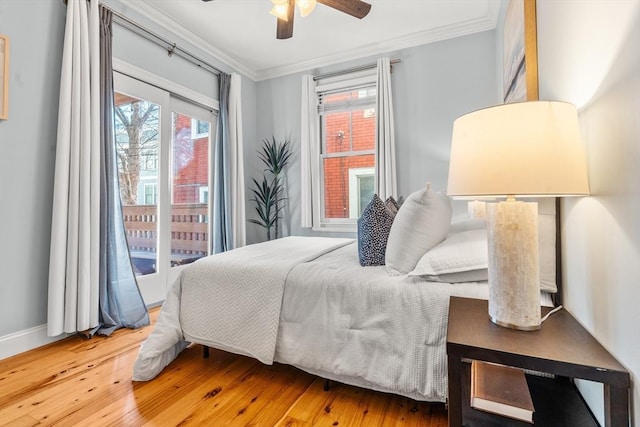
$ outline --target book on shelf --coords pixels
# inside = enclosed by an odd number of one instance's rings
[[[488,412],[532,423],[533,419],[534,408],[524,372],[520,369],[497,364],[473,360],[471,368],[471,395],[470,399],[471,407]]]

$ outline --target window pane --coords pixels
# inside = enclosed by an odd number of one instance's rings
[[[323,153],[327,154],[352,151],[374,150],[375,146],[376,118],[375,113],[375,106],[370,108],[350,111],[334,112],[323,114],[323,130],[324,148]]]
[[[371,198],[373,189],[367,190],[367,180],[361,181],[357,177],[365,178],[373,173],[375,157],[373,154],[354,156],[345,156],[325,158],[323,162],[324,184],[324,218],[330,219],[343,218],[357,218],[361,212],[361,207],[357,206],[360,198]],[[358,171],[371,170],[364,174]]]
[[[197,123],[198,128],[197,130],[197,134],[199,135],[208,134],[209,130],[209,123],[207,122],[198,120]]]
[[[158,158],[159,117],[159,105],[116,92],[114,109],[116,146],[121,200],[123,207],[123,217],[133,266],[137,276],[156,272],[157,255],[156,251],[157,245],[157,160],[154,167],[149,167],[148,159]],[[151,166],[155,163],[152,159]]]
[[[187,264],[207,255],[209,242],[208,218],[209,154],[209,123],[193,119],[189,116],[173,112],[173,134],[171,152],[172,165],[171,212],[171,266]]]
[[[366,175],[358,176],[357,181],[357,196],[358,204],[356,214],[356,216],[358,219],[361,215],[363,210],[371,200],[373,198],[374,192],[375,178],[373,174],[368,174]]]

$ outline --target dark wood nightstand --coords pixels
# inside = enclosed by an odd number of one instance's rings
[[[493,425],[525,426],[529,424],[469,408],[469,364],[462,359],[483,360],[555,375],[556,379],[526,376],[535,408],[534,423],[547,426],[554,425],[598,425],[568,378],[579,378],[604,383],[605,425],[615,427],[629,427],[629,399],[630,377],[626,369],[564,309],[552,314],[538,331],[519,331],[498,326],[489,321],[487,301],[451,296],[448,321],[447,341],[449,397],[448,402],[449,426],[466,426]],[[543,307],[543,316],[549,309]]]

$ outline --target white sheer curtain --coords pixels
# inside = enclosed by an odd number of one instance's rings
[[[233,218],[232,225],[234,248],[242,247],[246,245],[246,223],[245,200],[244,169],[243,144],[242,119],[241,88],[241,75],[233,73],[231,77],[231,83],[229,91],[229,132],[230,150],[231,178],[232,206],[231,206]]]
[[[100,151],[99,22],[98,1],[68,0],[61,78],[53,203],[49,274],[48,335],[53,336],[66,332],[84,331],[99,325],[99,273]]]
[[[302,82],[301,109],[301,198],[300,202],[301,218],[301,227],[313,227],[313,178],[319,179],[318,159],[320,146],[318,129],[319,125],[317,106],[316,83],[312,75],[302,75]]]
[[[377,103],[376,107],[377,119],[376,146],[376,158],[375,191],[379,196],[383,200],[391,196],[397,199],[397,187],[396,172],[394,127],[391,82],[391,67],[389,58],[379,58],[377,62]]]

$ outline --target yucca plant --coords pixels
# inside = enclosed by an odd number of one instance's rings
[[[267,177],[263,176],[263,180],[260,184],[256,179],[252,178],[255,187],[251,189],[254,196],[251,200],[256,202],[256,209],[259,219],[250,219],[247,221],[260,225],[266,229],[267,240],[271,240],[271,229],[277,224],[279,217],[279,210],[283,208],[278,206],[282,198],[279,194],[282,192],[282,187],[277,176],[270,183]]]
[[[279,144],[273,136],[271,140],[265,139],[263,142],[262,151],[258,151],[258,156],[267,167],[266,171],[270,172],[274,176],[278,177],[287,165],[292,154],[290,150],[290,140],[286,140]]]
[[[279,226],[280,212],[283,210],[285,197],[283,196],[284,186],[281,177],[291,157],[290,142],[288,139],[281,143],[277,142],[274,136],[270,139],[264,139],[262,148],[258,153],[258,157],[266,166],[263,176],[262,183],[252,178],[255,187],[251,189],[254,196],[253,200],[256,204],[256,209],[259,219],[249,219],[249,222],[257,224],[265,228],[267,235],[267,239],[271,241],[271,228],[275,229],[274,237],[278,239],[279,233]],[[271,175],[271,182],[268,178],[267,175]]]

